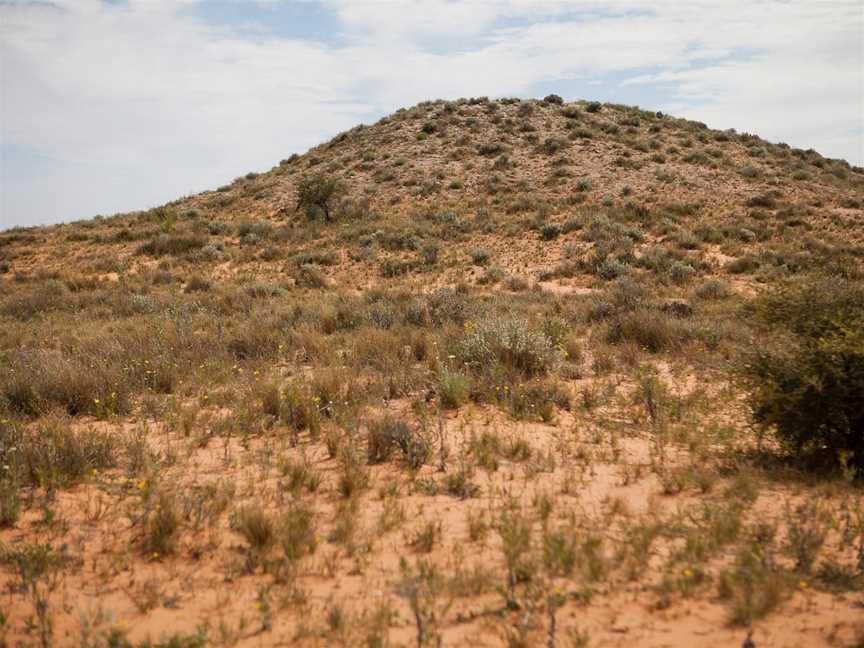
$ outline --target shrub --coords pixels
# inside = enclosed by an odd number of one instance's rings
[[[0,423],[0,460],[7,469],[7,476],[15,482],[24,485],[37,485],[47,488],[65,487],[83,478],[91,471],[113,467],[116,462],[116,437],[106,433],[89,430],[74,432],[59,419],[50,419],[37,427],[28,428],[8,422]]]
[[[283,516],[278,531],[279,540],[286,560],[293,563],[305,555],[314,553],[317,547],[316,523],[314,513],[311,509],[301,504],[296,504]]]
[[[547,223],[542,226],[540,233],[541,239],[545,241],[549,241],[555,239],[561,234],[562,230],[561,226],[556,223]]]
[[[125,413],[129,408],[129,380],[120,367],[93,352],[61,353],[50,351],[27,351],[14,358],[9,369],[0,380],[0,399],[11,412],[24,416],[35,417],[45,413],[55,406],[59,406],[72,415],[87,413],[99,415]]]
[[[552,342],[546,334],[540,330],[530,327],[528,323],[522,320],[506,318],[496,318],[485,320],[469,330],[459,344],[457,353],[461,360],[477,368],[486,369],[497,363],[528,376],[540,375],[546,372],[555,360],[556,353]]]
[[[156,499],[156,506],[149,510],[144,521],[145,525],[144,550],[155,558],[167,554],[173,553],[176,546],[181,520],[174,496],[162,491]]]
[[[628,265],[614,259],[606,259],[596,267],[596,273],[601,279],[609,281],[617,278],[628,273],[629,269]]]
[[[321,426],[321,416],[317,401],[313,398],[297,383],[288,384],[283,393],[280,408],[280,417],[296,434],[305,429],[309,430],[313,437],[317,437]]]
[[[438,377],[438,393],[442,407],[457,409],[468,401],[470,393],[470,382],[467,376],[455,370],[443,366],[439,368]]]
[[[859,475],[864,475],[864,327],[864,291],[861,287],[834,279],[809,282],[803,285],[786,287],[761,298],[755,306],[758,319],[769,326],[775,337],[773,344],[760,339],[745,356],[741,369],[749,391],[749,403],[754,421],[765,430],[774,430],[781,443],[793,452],[818,460],[821,465],[846,467]]]
[[[661,312],[644,308],[640,308],[631,312],[626,313],[614,321],[608,335],[609,342],[616,343],[627,341],[631,341],[653,353],[675,349],[681,346],[689,336],[689,332],[680,321],[674,320]]]
[[[739,553],[734,568],[721,573],[719,581],[719,595],[730,602],[733,623],[739,625],[750,625],[753,621],[765,616],[783,602],[789,596],[789,582],[783,573],[770,567],[754,548],[745,548]]]
[[[571,396],[565,385],[555,382],[545,382],[533,381],[527,383],[515,385],[507,390],[498,393],[499,401],[504,400],[508,406],[515,419],[532,419],[536,418],[550,424],[555,418],[555,407],[565,410],[571,410]]]
[[[399,450],[408,466],[415,469],[423,465],[429,457],[429,448],[425,439],[419,434],[413,431],[409,425],[404,421],[385,416],[384,418],[371,422],[368,427],[368,435],[367,456],[369,463],[379,463],[387,460],[394,450]]]
[[[404,275],[412,271],[416,267],[416,262],[412,260],[398,259],[389,258],[391,259],[386,259],[381,263],[380,272],[382,277],[391,278]]]
[[[726,284],[719,280],[715,279],[708,279],[694,291],[696,295],[699,299],[708,300],[723,299],[729,296],[730,292]]]
[[[233,529],[244,538],[249,545],[250,561],[253,566],[263,561],[276,542],[277,534],[275,521],[258,505],[247,505],[237,511],[233,516],[232,525]]]
[[[565,139],[558,137],[547,137],[540,147],[540,150],[548,155],[553,155],[566,147],[567,143]]]
[[[216,236],[217,235],[226,234],[230,228],[227,222],[216,220],[211,220],[206,223],[207,231],[208,229],[209,234]]]
[[[343,183],[337,178],[319,174],[302,178],[297,190],[297,209],[303,209],[309,218],[315,218],[318,213],[322,213],[325,221],[332,222],[332,209],[335,202],[344,192]]]
[[[268,221],[254,220],[244,220],[238,225],[237,232],[238,236],[242,239],[247,237],[254,236],[258,240],[267,238],[271,235],[273,228],[272,224]]]
[[[244,292],[251,298],[264,298],[275,297],[283,295],[285,291],[279,286],[257,281],[244,285]]]
[[[473,265],[485,266],[490,260],[490,255],[489,251],[484,248],[477,248],[472,250],[470,254]]]
[[[167,255],[176,256],[182,255],[204,247],[207,240],[199,236],[174,235],[162,233],[158,235],[150,241],[139,247],[139,253],[159,257]]]
[[[0,528],[12,527],[17,523],[21,512],[20,487],[14,476],[0,478]]]
[[[440,245],[433,241],[425,244],[421,249],[421,258],[424,265],[431,266],[437,263],[440,251]]]
[[[0,315],[11,317],[22,321],[26,321],[53,311],[66,309],[71,305],[67,299],[68,290],[61,282],[54,280],[48,280],[29,289],[18,290],[0,303]]]
[[[777,200],[778,195],[777,192],[769,192],[764,194],[754,195],[745,202],[745,205],[749,207],[759,207],[769,209],[773,209],[777,207]]]
[[[544,103],[558,105],[563,105],[563,98],[556,94],[549,94],[543,98]]]
[[[725,268],[729,273],[736,274],[741,274],[750,273],[756,270],[760,267],[759,261],[754,257],[749,255],[745,255],[734,260],[728,263]]]
[[[675,283],[684,283],[690,280],[694,276],[696,272],[694,268],[688,264],[678,262],[674,262],[669,270],[670,279]]]
[[[449,321],[460,325],[464,323],[468,315],[469,303],[464,291],[444,287],[438,289],[426,296],[426,305],[431,322],[436,326],[441,326]]]
[[[318,270],[313,264],[303,264],[292,272],[295,281],[295,285],[302,288],[318,289],[327,287],[327,281],[323,273]]]
[[[212,286],[210,282],[207,280],[197,276],[194,276],[189,279],[184,288],[184,293],[205,292],[209,292]]]
[[[479,145],[477,150],[479,155],[486,156],[496,156],[503,153],[504,148],[501,144],[496,142],[492,142]]]

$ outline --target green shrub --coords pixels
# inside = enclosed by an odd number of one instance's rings
[[[595,271],[598,277],[607,281],[612,280],[627,274],[630,269],[628,265],[617,260],[608,258],[598,264]]]
[[[4,477],[11,480],[11,484],[36,485],[46,488],[61,488],[80,480],[92,471],[113,467],[116,463],[117,438],[109,434],[92,430],[72,431],[62,419],[51,418],[38,426],[27,427],[9,422],[0,423],[0,461],[7,467]]]
[[[175,497],[163,491],[156,500],[156,506],[149,510],[145,520],[145,527],[144,550],[154,558],[173,553],[176,547],[181,522],[180,513],[177,508]]]
[[[324,274],[317,269],[315,265],[309,264],[304,264],[292,271],[296,286],[303,288],[317,289],[326,288],[328,284]]]
[[[696,289],[695,294],[699,299],[708,300],[724,299],[729,296],[730,292],[726,284],[719,280],[715,279],[708,279]]]
[[[471,387],[469,378],[460,372],[443,366],[439,368],[438,377],[438,393],[442,407],[457,409],[468,401]]]
[[[674,262],[669,269],[669,277],[674,283],[679,284],[687,282],[696,274],[696,270],[691,265],[679,262]]]
[[[788,579],[781,571],[769,567],[759,554],[758,549],[748,547],[740,551],[734,567],[721,573],[719,580],[719,593],[721,598],[729,602],[731,609],[731,622],[737,625],[747,625],[765,616],[780,605],[789,595],[790,589]]]
[[[283,516],[278,531],[279,540],[286,560],[293,563],[306,555],[313,554],[317,547],[316,523],[314,512],[309,508],[301,504],[296,504]]]
[[[575,188],[577,192],[582,193],[588,192],[592,188],[592,184],[589,178],[583,178],[578,180],[576,184]]]
[[[398,277],[410,273],[417,265],[416,261],[412,260],[388,258],[381,263],[380,270],[381,277],[389,278]]]
[[[493,318],[484,320],[468,330],[458,346],[457,354],[462,361],[478,369],[485,370],[494,365],[499,363],[526,376],[544,375],[556,358],[556,350],[550,338],[541,330],[531,327],[526,321],[509,318]]]
[[[424,464],[429,455],[429,448],[425,439],[411,428],[405,421],[386,416],[378,420],[370,422],[368,429],[368,435],[367,456],[369,463],[378,463],[388,460],[394,450],[399,450],[402,454],[405,461],[411,468],[418,468]]]
[[[16,476],[7,476],[0,477],[0,528],[13,527],[18,520],[21,512],[20,487]]]
[[[208,292],[211,290],[212,286],[211,282],[203,278],[197,276],[193,276],[188,281],[184,287],[184,293],[204,292]]]
[[[425,244],[421,249],[421,258],[424,265],[431,266],[435,265],[437,263],[440,251],[440,245],[433,241]]]
[[[185,254],[203,248],[207,242],[205,238],[197,235],[175,235],[163,233],[158,235],[148,242],[139,247],[138,252],[142,254],[146,254],[150,256],[159,257],[168,255],[177,256]]]
[[[683,322],[671,318],[663,312],[646,308],[639,308],[633,311],[625,313],[614,320],[608,334],[608,341],[612,343],[631,341],[652,353],[674,350],[680,347],[689,337],[689,330]]]
[[[487,264],[490,259],[490,255],[489,251],[483,248],[477,248],[472,250],[470,254],[473,265],[483,266]]]
[[[276,543],[277,535],[276,523],[272,516],[268,515],[258,504],[244,506],[234,513],[231,520],[233,529],[245,539],[249,546],[250,563],[253,566],[262,562]]]
[[[540,233],[541,240],[548,241],[553,240],[557,238],[562,233],[562,229],[560,225],[555,223],[547,223],[542,226]]]
[[[47,314],[53,311],[70,309],[75,304],[68,299],[69,292],[64,284],[56,280],[49,280],[27,289],[19,289],[0,303],[0,315],[11,317],[22,321],[26,321],[38,316]]]
[[[790,451],[818,460],[823,465],[844,466],[860,475],[864,475],[864,288],[832,278],[780,289],[759,299],[756,305],[757,319],[769,327],[772,341],[761,339],[755,342],[742,363],[742,372],[749,390],[749,401],[754,421],[765,430],[774,430],[778,438]]]
[[[330,223],[333,219],[332,214],[333,207],[336,201],[345,191],[343,184],[339,179],[321,174],[316,174],[305,177],[301,180],[297,190],[297,209],[302,209],[310,219],[316,218],[319,213],[323,215],[325,221]]]
[[[300,384],[295,382],[286,386],[282,394],[280,405],[280,417],[292,430],[295,434],[307,429],[313,437],[317,437],[320,431],[321,423],[321,415],[319,407],[320,397],[312,397]]]
[[[759,268],[760,266],[759,260],[750,255],[745,255],[734,260],[728,263],[725,267],[727,271],[733,274],[743,274],[753,272]]]
[[[9,368],[0,380],[0,404],[13,413],[35,418],[56,406],[62,407],[70,415],[89,413],[100,416],[124,413],[129,410],[129,378],[123,375],[122,368],[91,351],[77,349],[73,352],[63,353],[48,351],[37,351],[22,353],[13,358]]]
[[[555,407],[565,410],[570,410],[571,404],[571,397],[567,387],[560,383],[554,382],[533,381],[526,383],[518,384],[497,393],[499,401],[507,404],[513,417],[517,419],[537,419],[550,424],[555,418]]]

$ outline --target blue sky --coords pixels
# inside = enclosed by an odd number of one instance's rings
[[[555,92],[569,99],[598,99],[637,105],[703,121],[716,128],[732,127],[864,165],[864,9],[859,0],[641,2],[633,0],[412,0],[219,0],[56,0],[50,1],[0,0],[0,228],[65,221],[155,206],[178,196],[218,186],[250,170],[266,170],[293,152],[300,152],[346,129],[426,99],[482,95],[531,97]]]

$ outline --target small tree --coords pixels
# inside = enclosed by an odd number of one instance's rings
[[[774,430],[780,442],[795,453],[811,457],[822,457],[827,465],[841,466],[864,477],[864,290],[858,285],[838,278],[775,291],[758,301],[756,307],[757,317],[771,328],[770,339],[758,339],[743,366],[743,373],[749,388],[749,400],[754,420],[761,428]]]
[[[325,221],[329,222],[333,221],[332,208],[335,202],[344,192],[343,183],[337,178],[320,174],[315,174],[303,178],[298,186],[297,195],[297,209],[303,209],[309,218],[314,218],[319,211],[323,213]]]

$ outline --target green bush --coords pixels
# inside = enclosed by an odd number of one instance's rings
[[[139,247],[138,252],[144,254],[155,257],[159,257],[168,255],[175,256],[183,255],[203,248],[207,242],[206,238],[196,235],[176,235],[165,233],[161,233],[148,242]]]
[[[52,351],[23,351],[13,357],[9,367],[0,380],[0,406],[13,414],[28,417],[38,417],[54,407],[61,407],[71,415],[87,413],[102,416],[125,413],[129,410],[130,382],[121,367],[96,354],[93,350],[76,349],[63,353]]]
[[[380,463],[388,460],[394,450],[399,450],[402,454],[406,464],[415,469],[423,465],[429,456],[429,447],[422,435],[412,429],[405,421],[386,416],[380,419],[370,422],[368,426],[367,449],[367,457],[369,464]]]
[[[320,174],[316,174],[302,179],[297,190],[297,209],[303,209],[309,218],[315,218],[319,213],[323,215],[325,221],[329,222],[333,221],[332,209],[336,201],[345,191],[343,183],[337,178]]]
[[[468,401],[470,395],[471,385],[469,378],[460,372],[442,365],[439,369],[438,382],[438,393],[442,407],[453,409],[457,409]]]
[[[0,459],[6,468],[4,478],[10,480],[13,486],[21,485],[28,486],[37,485],[46,488],[62,488],[82,479],[92,471],[110,468],[116,464],[117,438],[107,433],[90,430],[73,431],[62,419],[51,418],[35,428],[6,422],[0,423]],[[4,507],[12,508],[12,502],[7,499]],[[8,484],[3,484],[3,489],[7,490]]]
[[[684,322],[671,318],[664,312],[643,307],[623,314],[613,320],[607,336],[607,341],[614,344],[625,342],[632,342],[652,353],[678,350],[690,337],[690,330]]]
[[[482,321],[474,327],[469,329],[458,346],[458,357],[470,366],[485,370],[498,363],[525,376],[532,376],[544,374],[552,364],[556,356],[556,350],[550,338],[542,331],[531,327],[526,321],[506,318],[496,318]]]
[[[433,241],[425,244],[421,250],[421,257],[423,265],[431,266],[435,265],[438,261],[440,250],[440,245]]]
[[[695,294],[699,299],[708,300],[717,300],[726,298],[730,295],[730,291],[727,285],[718,279],[708,279],[696,289]]]
[[[488,263],[490,259],[490,255],[489,251],[484,248],[477,248],[472,250],[470,254],[473,265],[484,266]]]
[[[382,277],[389,278],[398,277],[410,273],[417,265],[416,261],[408,259],[397,259],[391,258],[383,260],[380,267],[380,273]]]
[[[749,392],[749,401],[754,421],[765,430],[774,430],[780,442],[790,450],[826,466],[844,466],[860,476],[864,474],[864,288],[832,278],[784,288],[761,298],[756,303],[756,318],[768,327],[771,342],[761,339],[754,342],[741,367]]]
[[[555,223],[546,223],[541,227],[540,234],[541,239],[545,241],[550,241],[556,239],[562,232],[561,226]]]
[[[725,267],[726,271],[733,274],[740,274],[751,273],[757,270],[760,266],[759,260],[750,255],[746,255],[729,262]]]

